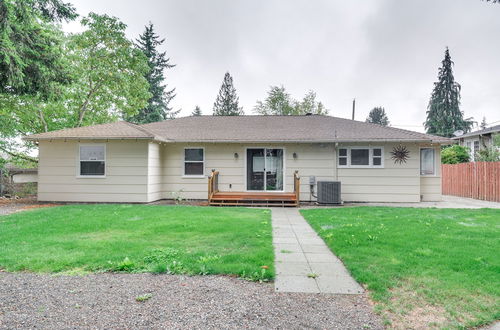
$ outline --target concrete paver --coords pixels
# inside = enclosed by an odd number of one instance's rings
[[[293,292],[316,293],[320,293],[320,290],[315,279],[305,276],[285,275],[277,276],[275,284],[276,291],[283,292]]]
[[[276,273],[275,290],[279,292],[331,293],[342,294],[358,294],[363,292],[363,288],[352,278],[342,263],[330,250],[323,241],[309,225],[296,209],[272,208],[273,239],[276,265]]]

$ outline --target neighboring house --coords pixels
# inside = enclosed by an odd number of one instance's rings
[[[404,202],[435,201],[441,200],[440,145],[452,143],[450,139],[390,127],[327,116],[308,115],[301,116],[203,116],[187,117],[142,125],[120,122],[62,130],[28,136],[26,140],[37,141],[39,148],[38,200],[43,201],[106,202],[150,202],[162,199],[171,199],[176,195],[189,199],[208,199],[208,177],[213,169],[219,172],[218,189],[224,192],[265,192],[269,195],[294,192],[294,171],[300,174],[300,201],[313,200],[309,184],[309,176],[315,176],[316,180],[335,180],[341,182],[343,201],[370,202]],[[402,163],[394,161],[392,153],[398,149],[409,152]]]
[[[18,168],[13,166],[7,165],[5,169],[0,169],[0,196],[7,195],[14,195],[23,190],[23,188],[28,184],[36,183],[38,179],[37,172],[37,168]]]
[[[492,136],[500,133],[500,125],[490,127],[451,138],[458,141],[460,145],[468,148],[470,153],[471,161],[474,161],[476,155],[479,151],[487,148],[492,145]]]
[[[23,168],[11,167],[7,167],[6,169],[8,173],[11,178],[12,183],[36,183],[38,180],[38,174],[37,176],[38,171],[37,168]]]

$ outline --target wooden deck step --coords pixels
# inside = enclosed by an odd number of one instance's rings
[[[297,206],[298,202],[294,193],[288,193],[280,192],[276,193],[256,192],[215,192],[210,199],[209,204],[215,206]]]

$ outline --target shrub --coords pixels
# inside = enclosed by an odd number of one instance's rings
[[[476,156],[476,161],[487,161],[493,162],[500,161],[500,134],[495,134],[492,138],[492,145],[484,149],[480,150]]]
[[[458,145],[453,145],[442,150],[441,157],[441,162],[444,164],[453,164],[469,162],[470,161],[470,157],[468,148]]]

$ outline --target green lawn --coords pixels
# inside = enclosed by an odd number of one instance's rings
[[[340,257],[355,278],[360,282],[366,284],[377,304],[377,308],[393,326],[404,328],[420,324],[424,327],[439,327],[450,328],[473,327],[500,319],[500,210],[488,209],[473,210],[372,207],[344,208],[303,210],[302,214],[325,241],[336,255]]]
[[[270,210],[261,209],[192,207],[184,206],[117,205],[70,205],[22,212],[0,217],[0,267],[8,271],[24,271],[78,273],[93,271],[161,272],[192,274],[233,274],[253,280],[273,279],[273,255]]]

